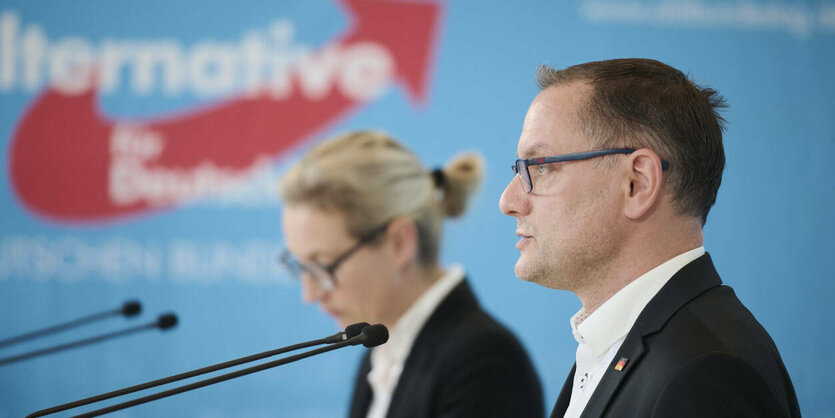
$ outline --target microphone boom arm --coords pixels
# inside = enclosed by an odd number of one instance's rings
[[[36,357],[85,345],[99,342],[156,327],[156,323],[151,323],[137,326],[126,329],[97,336],[69,343],[59,345],[19,355],[4,358],[0,358],[0,366],[25,360]]]
[[[334,350],[351,345],[355,345],[361,336],[358,336],[348,340],[288,357],[272,361],[259,365],[229,373],[219,376],[168,390],[89,412],[74,416],[74,418],[83,418],[94,417],[171,396],[235,378],[258,372],[303,359],[312,356]]]
[[[31,418],[44,416],[113,398],[178,381],[265,358],[322,344],[331,344],[347,340],[360,334],[361,330],[370,325],[366,323],[359,323],[347,326],[345,331],[325,338],[310,341],[251,355],[186,372],[121,389],[52,407],[34,412],[25,418]]]
[[[121,315],[128,317],[136,316],[141,310],[141,305],[139,301],[132,300],[127,302],[120,308],[90,315],[70,321],[20,335],[2,340],[0,340],[0,347],[11,345],[53,334],[101,320],[106,319],[112,316]]]

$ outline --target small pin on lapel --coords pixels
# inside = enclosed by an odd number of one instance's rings
[[[629,359],[625,357],[621,357],[616,365],[615,364],[614,370],[619,371],[623,371]]]

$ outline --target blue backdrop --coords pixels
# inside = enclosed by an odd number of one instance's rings
[[[382,129],[405,141],[429,165],[440,165],[457,152],[475,149],[486,155],[487,179],[468,216],[445,226],[444,263],[463,263],[484,306],[522,338],[538,367],[549,411],[573,360],[575,347],[567,319],[581,306],[571,293],[549,290],[515,279],[514,220],[498,213],[498,198],[508,179],[526,107],[538,92],[533,72],[540,63],[563,67],[581,62],[620,57],[651,57],[675,66],[727,97],[726,167],[723,185],[705,228],[706,246],[724,279],[772,335],[792,376],[804,416],[835,417],[832,308],[835,194],[832,158],[835,153],[835,2],[775,0],[613,0],[449,2],[357,1],[231,2],[104,1],[62,2],[15,0],[0,5],[0,137],[5,153],[0,197],[0,339],[140,299],[145,309],[141,319],[114,319],[35,342],[0,349],[0,358],[149,321],[163,311],[176,310],[182,323],[171,332],[152,332],[0,367],[0,417],[17,417],[49,406],[335,332],[335,324],[318,309],[301,303],[298,286],[273,262],[282,242],[274,181],[305,150],[333,133],[362,128]],[[345,415],[360,349],[348,349],[124,411],[118,416],[276,416],[313,417]]]

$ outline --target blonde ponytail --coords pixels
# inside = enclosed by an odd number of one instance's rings
[[[455,218],[463,214],[466,210],[471,197],[475,194],[481,183],[484,172],[484,162],[482,156],[473,152],[458,154],[450,160],[443,168],[443,180],[441,185],[442,195],[441,205],[446,216]]]

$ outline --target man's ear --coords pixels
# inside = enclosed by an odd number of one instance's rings
[[[419,236],[416,224],[412,219],[401,216],[393,219],[389,224],[385,232],[389,249],[394,257],[396,264],[399,268],[403,268],[413,261],[417,257],[419,242]]]
[[[664,181],[664,174],[660,158],[652,151],[644,148],[635,151],[629,155],[628,179],[629,183],[624,208],[625,215],[630,219],[637,220],[646,216],[660,199]]]

